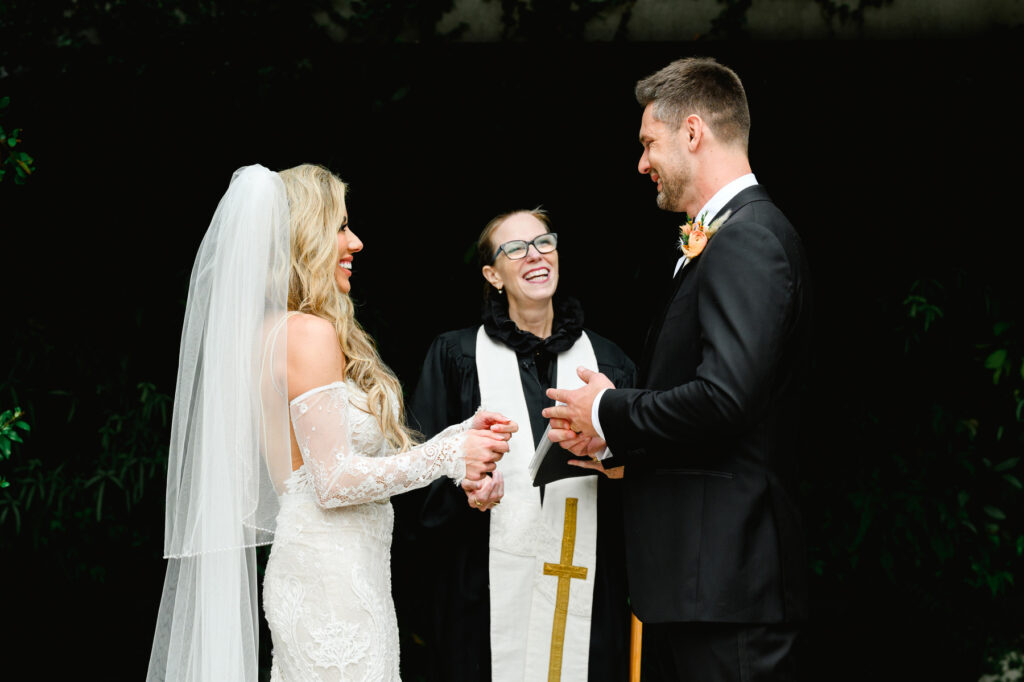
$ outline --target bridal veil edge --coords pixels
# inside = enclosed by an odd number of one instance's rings
[[[261,165],[237,169],[202,241],[191,276],[182,334],[169,449],[164,555],[168,561],[147,680],[257,680],[258,612],[255,547],[272,542],[279,505],[278,494],[291,470],[286,374],[286,335],[281,333],[286,315],[290,263],[288,202],[281,177]]]

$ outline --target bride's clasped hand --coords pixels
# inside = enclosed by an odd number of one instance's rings
[[[473,418],[471,430],[467,433],[464,445],[466,473],[465,481],[479,481],[486,475],[496,470],[497,463],[509,449],[508,443],[512,434],[518,430],[517,424],[509,419],[497,413],[484,411],[479,411]]]

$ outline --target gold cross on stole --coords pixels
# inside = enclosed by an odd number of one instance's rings
[[[572,565],[575,541],[578,498],[565,498],[565,514],[560,561],[559,565],[545,562],[543,574],[558,577],[551,643],[548,682],[556,682],[560,680],[571,578],[586,579],[588,568]]]

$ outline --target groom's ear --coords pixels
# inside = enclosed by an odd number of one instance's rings
[[[705,125],[703,119],[696,114],[692,114],[684,120],[682,126],[685,137],[687,149],[691,152],[695,152],[703,139],[705,131]]]

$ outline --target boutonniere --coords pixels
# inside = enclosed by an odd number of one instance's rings
[[[691,218],[680,227],[679,249],[688,259],[694,259],[702,252],[710,239],[718,230],[731,214],[731,210],[713,220],[709,225],[705,225],[706,211],[696,219]]]

